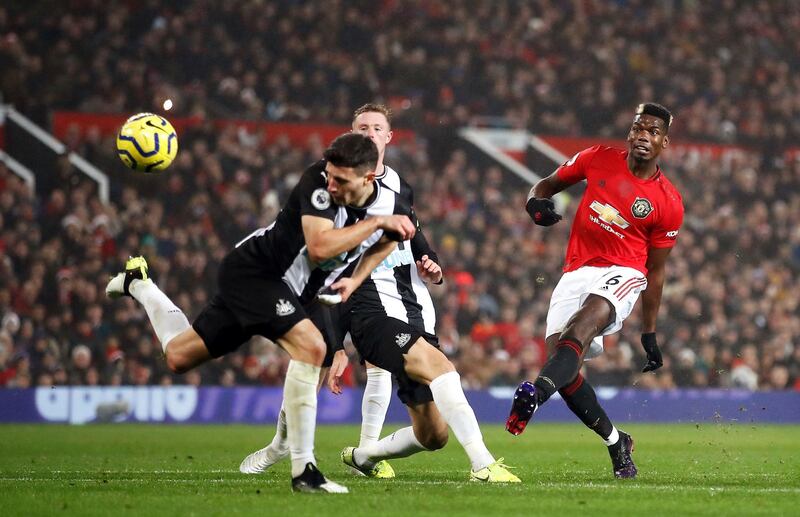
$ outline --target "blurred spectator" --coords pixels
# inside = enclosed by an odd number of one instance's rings
[[[88,384],[87,377],[92,364],[92,351],[85,345],[81,344],[74,347],[71,352],[71,358],[69,380],[69,384],[74,385],[84,385]]]
[[[195,0],[166,5],[88,0],[48,5],[47,9],[22,3],[4,5],[0,22],[0,61],[5,71],[0,86],[6,100],[43,123],[52,108],[115,113],[159,109],[165,99],[173,100],[175,114],[213,117],[349,123],[351,109],[365,99],[386,98],[395,106],[399,125],[451,128],[471,121],[530,129],[536,132],[609,136],[625,130],[634,99],[658,99],[678,114],[676,129],[688,139],[759,144],[774,153],[800,137],[800,69],[795,35],[800,14],[798,3],[787,0],[756,3],[745,0],[672,1],[651,3],[596,0],[576,2],[490,0],[427,2],[294,2],[234,0],[222,3]],[[86,154],[94,161],[101,144],[96,133],[88,134]],[[436,139],[452,145],[448,130]]]

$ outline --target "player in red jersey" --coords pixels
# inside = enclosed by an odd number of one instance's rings
[[[673,116],[661,105],[649,103],[638,105],[627,139],[628,151],[598,145],[582,151],[532,188],[526,209],[536,225],[549,226],[561,220],[550,197],[580,181],[587,180],[587,186],[573,223],[565,259],[564,274],[553,292],[547,318],[546,340],[553,353],[534,382],[525,381],[518,387],[506,427],[514,436],[521,433],[536,410],[557,391],[575,414],[604,440],[611,456],[615,478],[634,478],[638,472],[632,460],[633,440],[629,435],[616,429],[598,402],[594,391],[579,373],[582,361],[602,353],[602,337],[619,331],[641,293],[643,313],[642,343],[648,359],[643,372],[654,371],[663,364],[655,333],[664,280],[666,259],[674,244],[683,219],[682,198],[655,161],[669,142],[668,131]]]

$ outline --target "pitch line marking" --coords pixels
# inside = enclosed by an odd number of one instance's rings
[[[673,492],[678,491],[686,491],[719,493],[728,492],[742,492],[748,494],[773,493],[800,494],[800,487],[756,487],[732,486],[665,485],[633,484],[629,482],[619,483],[563,483],[553,482],[543,483],[526,483],[531,488],[548,488],[561,489],[565,488],[576,489],[604,490],[613,489],[637,489]],[[284,484],[285,479],[275,480],[265,479],[250,475],[241,478],[211,479],[183,478],[160,478],[156,480],[160,483],[170,483],[179,484],[205,482],[215,483],[250,484],[257,480],[268,485],[275,484]],[[65,481],[85,483],[94,483],[99,482],[100,478],[40,478],[24,476],[22,477],[0,477],[0,482],[25,482],[60,483]],[[390,484],[411,485],[467,485],[478,486],[466,480],[462,481],[447,480],[443,481],[423,481],[401,480],[396,479]],[[154,479],[142,477],[110,480],[116,483],[149,482]],[[190,471],[139,471],[137,473],[182,473]],[[129,474],[134,472],[115,471],[102,474]],[[236,471],[224,470],[204,472],[233,473]],[[524,479],[523,484],[514,486],[520,488],[526,486]]]

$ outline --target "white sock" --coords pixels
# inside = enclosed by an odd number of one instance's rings
[[[162,347],[162,351],[166,352],[166,348],[169,341],[190,327],[188,320],[182,311],[151,281],[143,281],[139,279],[133,279],[129,287],[130,294],[143,305]]]
[[[616,427],[612,426],[612,431],[607,439],[604,440],[604,442],[608,447],[617,443],[619,439],[619,435],[618,431]]]
[[[292,477],[297,477],[303,472],[307,463],[317,464],[313,453],[317,406],[317,386],[321,368],[310,364],[294,360],[290,360],[284,384],[284,398],[283,402],[286,419],[287,436],[290,450],[292,466]]]
[[[436,406],[462,446],[470,459],[473,471],[477,471],[489,465],[495,461],[493,457],[484,444],[481,432],[475,415],[465,396],[460,383],[460,375],[454,371],[442,375],[433,380],[430,386]]]
[[[286,415],[283,402],[282,403],[277,422],[275,435],[269,445],[270,450],[277,455],[280,455],[287,451],[289,447],[287,436],[287,428]]]
[[[371,468],[378,462],[385,459],[400,458],[407,457],[416,453],[427,450],[417,439],[411,426],[401,429],[378,441],[369,444],[365,446],[359,446],[354,452],[354,461],[360,466]]]
[[[358,447],[364,447],[378,441],[389,405],[391,397],[392,386],[391,373],[378,367],[367,368],[367,380],[362,401],[362,420],[360,440]]]

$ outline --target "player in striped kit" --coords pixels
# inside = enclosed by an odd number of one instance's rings
[[[469,457],[472,466],[470,480],[486,482],[519,482],[518,478],[507,470],[501,459],[496,461],[485,446],[476,418],[464,395],[458,374],[452,364],[438,348],[438,340],[435,335],[435,312],[426,284],[442,282],[442,271],[436,255],[431,249],[418,227],[414,238],[401,243],[373,272],[352,296],[349,304],[350,330],[354,345],[368,366],[391,372],[398,381],[398,396],[407,408],[413,424],[378,441],[364,442],[362,429],[362,440],[358,447],[347,447],[342,452],[342,461],[351,468],[370,477],[381,477],[381,466],[388,459],[405,457],[422,451],[439,449],[447,443],[449,426]],[[382,152],[391,137],[391,113],[385,106],[369,104],[357,109],[353,123],[353,131],[369,136]],[[413,204],[413,190],[392,168],[384,164],[380,171],[381,159],[376,180]],[[343,370],[343,352],[339,352],[329,375],[329,385],[334,392],[338,391],[338,378]]]
[[[334,328],[322,329],[329,337],[329,345],[341,349],[344,336],[349,329],[358,350],[372,372],[386,377],[380,386],[366,386],[365,406],[377,398],[383,399],[371,416],[366,410],[362,415],[374,439],[379,436],[391,391],[390,372],[396,376],[400,387],[398,394],[408,408],[413,424],[381,440],[364,440],[364,430],[359,448],[349,447],[342,452],[342,460],[356,471],[370,477],[394,477],[385,460],[403,457],[426,450],[440,449],[447,442],[449,425],[469,456],[472,465],[471,480],[486,482],[519,482],[518,478],[509,472],[500,460],[496,461],[486,448],[475,416],[465,397],[453,365],[437,347],[434,333],[435,317],[432,301],[424,282],[441,282],[442,272],[436,257],[418,230],[412,239],[405,240],[372,272],[348,303],[333,307],[330,316]],[[390,113],[385,106],[368,104],[356,111],[352,130],[371,138],[377,145],[381,158],[378,163],[376,182],[407,201],[402,206],[414,204],[411,187],[382,161],[385,146],[391,138]],[[262,472],[285,456],[286,446],[284,418],[281,413],[276,434],[270,445],[245,457],[239,471],[252,474]],[[341,392],[337,382],[348,362],[343,350],[335,353],[328,383],[334,393]]]
[[[334,355],[335,350],[343,350],[343,341],[350,328],[350,304],[327,307],[315,299],[315,295],[338,277],[352,275],[353,263],[349,269],[337,268],[323,281],[309,282],[300,299],[311,319],[322,331],[329,349],[322,366],[320,386],[333,362],[333,376],[340,376],[348,362],[345,352]],[[375,181],[386,194],[391,193],[404,201],[396,204],[397,212],[402,213],[414,203],[410,185],[401,181],[397,173],[384,163],[385,150],[393,135],[390,124],[391,112],[387,107],[379,104],[366,104],[355,111],[352,126],[352,132],[368,137],[375,143],[378,153]],[[362,425],[359,445],[364,446],[378,441],[391,397],[392,385],[391,373],[366,362],[367,372],[367,381],[362,401]],[[268,445],[248,455],[240,464],[240,472],[247,474],[259,474],[288,456],[288,444],[286,438],[285,411],[280,409],[275,436]],[[396,474],[387,461],[381,461],[374,466],[370,473],[371,477],[392,478]],[[428,323],[427,327],[432,334],[435,317],[432,304],[425,288],[429,303],[425,312]],[[424,257],[418,256],[426,268],[439,268],[436,263]],[[421,234],[424,250],[430,248]],[[411,251],[407,243],[401,243],[400,247],[405,246],[406,253]],[[323,299],[330,300],[330,295],[323,295]]]
[[[255,232],[236,246],[223,260],[218,275],[218,292],[190,326],[183,312],[148,278],[148,268],[143,256],[129,260],[124,271],[111,279],[105,290],[109,297],[131,296],[143,305],[162,346],[168,366],[173,372],[181,373],[236,349],[254,335],[262,335],[278,343],[291,357],[284,387],[287,452],[291,452],[293,491],[347,493],[346,488],[326,479],[317,468],[313,448],[316,417],[317,385],[326,348],[323,336],[309,318],[301,300],[309,292],[315,293],[322,286],[334,287],[344,301],[397,245],[391,240],[400,241],[413,236],[415,229],[409,218],[410,206],[404,211],[398,206],[399,196],[375,181],[378,152],[374,142],[360,135],[346,134],[334,140],[324,154],[325,158],[304,172],[275,221],[270,227]],[[344,278],[338,272],[359,260],[352,277]]]
[[[408,201],[409,205],[413,206],[413,190],[384,160],[387,146],[394,136],[391,128],[392,112],[387,106],[380,104],[368,103],[355,110],[352,122],[352,131],[371,138],[379,150],[378,169],[376,179]],[[358,447],[364,447],[376,443],[379,438],[391,398],[392,386],[392,377],[391,373],[364,360],[367,378],[362,399],[362,416],[361,429]],[[427,289],[419,279],[412,286],[410,277],[402,284],[406,286],[407,300],[413,300],[407,309],[408,317],[432,336],[435,332],[435,312]],[[433,272],[440,269],[436,255],[432,251],[423,233],[419,232],[412,243],[402,243],[393,260],[419,260],[423,271],[427,270]],[[394,470],[387,461],[383,460],[376,463],[368,474],[373,477],[386,479],[395,477]],[[329,379],[333,380],[341,374],[347,363],[345,354],[339,354],[334,359],[334,364]],[[373,298],[379,295],[370,279],[372,287],[368,289]],[[400,301],[394,305],[405,315]],[[349,329],[349,315],[345,326]],[[384,270],[389,263],[381,265]],[[371,297],[365,292],[365,297]]]
[[[506,428],[513,435],[521,434],[536,410],[557,391],[580,420],[600,436],[608,447],[615,478],[634,478],[638,471],[632,459],[633,441],[630,435],[616,429],[598,402],[594,391],[580,374],[581,363],[603,352],[602,336],[618,332],[642,293],[643,325],[641,341],[648,360],[642,372],[656,370],[663,364],[655,333],[657,315],[665,276],[665,260],[675,243],[684,213],[681,196],[657,165],[657,158],[669,142],[668,131],[673,118],[670,112],[660,104],[648,103],[638,105],[627,139],[628,151],[598,145],[580,152],[532,188],[526,209],[536,225],[548,226],[557,223],[562,217],[554,211],[553,195],[584,179],[587,185],[571,229],[563,275],[553,292],[547,317],[546,341],[553,352],[534,382],[525,381],[517,388]]]

